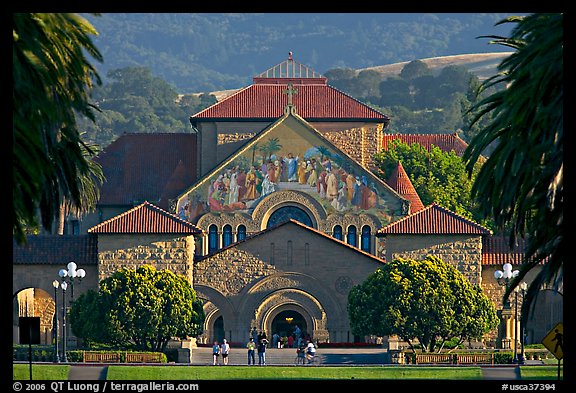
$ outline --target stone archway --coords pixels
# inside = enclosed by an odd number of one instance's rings
[[[20,343],[19,330],[19,318],[32,316],[36,317],[40,317],[40,343],[46,345],[51,345],[55,339],[56,330],[54,329],[55,323],[56,304],[55,300],[51,294],[40,288],[26,288],[19,291],[14,295],[12,312],[13,320],[13,343]]]
[[[329,334],[326,329],[327,321],[327,315],[323,306],[315,297],[308,293],[297,289],[284,289],[272,293],[267,298],[263,300],[256,312],[256,320],[258,325],[263,327],[269,339],[273,333],[273,326],[276,326],[275,321],[278,316],[290,311],[301,317],[306,326],[307,331],[314,340],[326,341],[329,340]]]

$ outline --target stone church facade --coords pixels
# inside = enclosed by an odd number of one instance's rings
[[[326,79],[294,61],[291,55],[288,60],[254,78],[255,83],[191,117],[193,134],[125,135],[107,147],[97,159],[108,179],[101,191],[102,197],[95,213],[69,222],[74,234],[61,236],[57,240],[68,245],[52,246],[48,236],[39,236],[24,247],[14,246],[13,268],[14,322],[25,313],[49,315],[43,319],[45,342],[49,342],[53,330],[52,283],[60,266],[73,259],[87,271],[87,279],[75,289],[77,295],[98,287],[98,282],[120,268],[150,264],[159,269],[169,269],[188,278],[203,303],[206,317],[200,344],[225,338],[234,343],[243,343],[253,327],[271,337],[273,333],[290,333],[296,324],[318,342],[350,342],[367,340],[351,333],[347,310],[347,293],[387,261],[399,257],[419,259],[433,253],[459,269],[473,284],[479,284],[498,307],[503,322],[500,328],[486,336],[486,343],[497,347],[509,345],[519,335],[514,330],[514,316],[502,308],[503,287],[497,284],[493,273],[506,262],[521,263],[517,254],[498,245],[491,231],[436,204],[423,206],[402,168],[386,182],[371,172],[371,157],[388,139],[382,134],[389,118],[327,85]],[[529,328],[529,338],[535,343],[561,316],[561,294],[551,294],[542,307],[556,306],[554,317]]]

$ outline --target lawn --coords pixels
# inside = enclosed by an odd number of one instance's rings
[[[121,366],[111,366],[108,371],[107,379],[114,380],[257,380],[292,380],[296,379],[307,380],[336,379],[344,380],[353,379],[483,379],[480,367],[462,368],[432,367],[423,368],[419,367],[388,366],[368,367],[304,367],[282,366],[251,367],[247,366],[211,367],[201,366],[179,366],[171,367],[141,366],[137,368]]]
[[[481,367],[428,367],[406,366],[368,366],[356,367],[352,366],[308,367],[280,366],[253,367],[245,366],[230,366],[224,367],[175,365],[157,366],[127,366],[113,365],[108,368],[107,380],[264,380],[349,380],[353,379],[368,380],[483,380]],[[32,365],[32,380],[67,380],[70,365]],[[523,380],[557,380],[557,366],[521,366],[521,375]],[[13,380],[30,380],[30,373],[28,364],[13,364]],[[563,368],[561,368],[561,378],[563,378]]]

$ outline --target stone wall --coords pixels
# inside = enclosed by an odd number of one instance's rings
[[[358,163],[367,168],[374,169],[373,160],[373,156],[381,150],[382,146],[382,124],[372,127],[367,127],[353,128],[340,131],[322,132],[323,136],[329,140],[354,159]]]
[[[440,258],[445,262],[455,267],[473,284],[482,285],[482,241],[481,236],[477,235],[388,235],[386,238],[386,260],[390,261],[399,257],[407,259],[421,260],[430,254]]]
[[[121,268],[127,268],[134,269],[144,264],[152,265],[158,270],[167,269],[177,274],[184,275],[192,284],[193,274],[193,261],[195,242],[193,236],[184,236],[153,234],[128,235],[120,234],[118,235],[99,235],[99,265],[98,272],[99,280],[105,279]]]
[[[270,333],[273,319],[283,310],[293,310],[299,312],[304,318],[315,339],[336,342],[352,340],[347,311],[347,296],[350,289],[363,281],[381,265],[380,261],[345,245],[293,223],[286,223],[271,231],[265,232],[233,247],[203,258],[195,263],[195,288],[200,298],[206,300],[205,309],[207,317],[205,328],[206,341],[213,340],[213,323],[219,316],[223,317],[224,329],[228,337],[244,337],[249,326],[255,326]]]

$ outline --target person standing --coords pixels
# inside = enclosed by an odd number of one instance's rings
[[[230,346],[226,339],[223,339],[223,342],[221,346],[221,352],[223,363],[224,365],[228,365],[228,357],[230,350]]]
[[[264,338],[259,341],[257,349],[258,353],[259,361],[259,365],[266,365],[266,358],[265,356],[266,348],[268,341]]]
[[[256,343],[255,343],[253,338],[251,336],[246,346],[248,350],[248,365],[255,365],[255,357]]]
[[[308,361],[308,364],[311,364],[314,360],[316,349],[312,341],[308,341],[307,343],[306,350],[306,357]]]
[[[221,350],[220,346],[218,343],[218,341],[214,341],[213,348],[212,346],[213,361],[213,365],[219,365],[219,361],[218,361]]]

